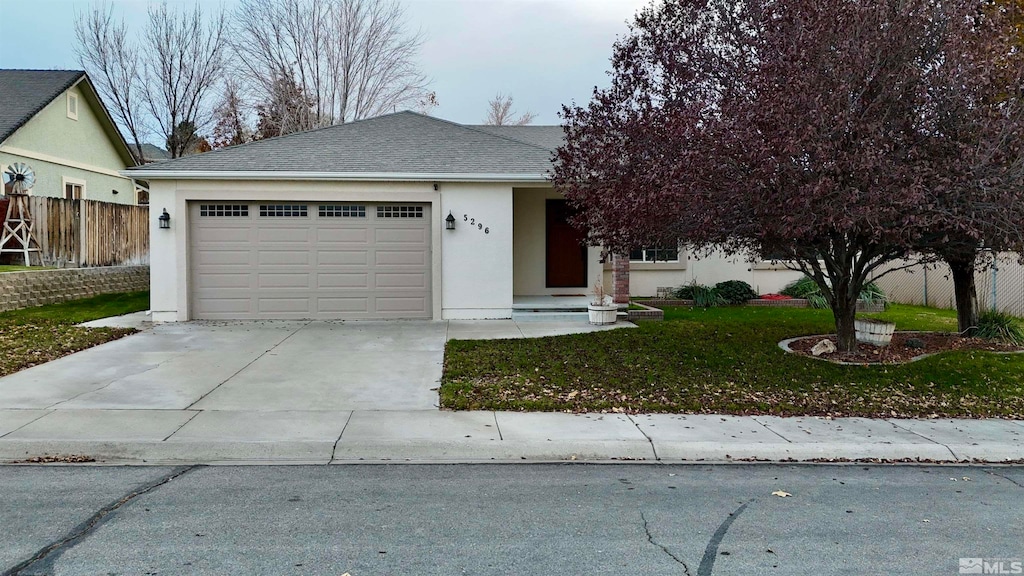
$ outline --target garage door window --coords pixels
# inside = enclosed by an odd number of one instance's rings
[[[318,207],[319,217],[324,218],[336,217],[351,218],[366,218],[366,205],[321,205]]]
[[[423,218],[423,206],[377,206],[377,218]]]
[[[260,217],[308,217],[308,207],[305,205],[286,205],[281,204],[277,205],[260,205]]]
[[[200,217],[249,217],[249,209],[248,205],[242,204],[220,204],[212,205],[202,204],[200,207]]]

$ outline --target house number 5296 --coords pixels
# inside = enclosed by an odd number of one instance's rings
[[[464,214],[464,221],[469,223],[471,227],[475,226],[478,230],[482,230],[485,234],[489,234],[489,227],[485,227],[482,223],[477,222],[475,218],[471,218]]]

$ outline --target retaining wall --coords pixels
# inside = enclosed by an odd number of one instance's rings
[[[101,294],[123,292],[149,290],[149,266],[112,266],[108,267],[78,268],[11,272],[0,273],[0,311],[12,310],[84,298]]]

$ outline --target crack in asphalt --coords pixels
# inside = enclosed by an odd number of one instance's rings
[[[84,541],[89,536],[100,526],[107,521],[122,507],[138,497],[151,492],[175,479],[184,475],[200,467],[200,465],[193,465],[178,469],[156,480],[138,487],[119,499],[103,507],[89,518],[71,530],[68,534],[37,551],[32,557],[5,571],[0,576],[18,576],[32,574],[52,574],[54,564],[62,554]],[[34,572],[25,572],[31,568]]]
[[[990,470],[985,471],[991,475],[993,475],[1006,480],[1018,487],[1024,488],[1024,485],[1010,477],[1004,475]]]
[[[676,562],[682,565],[685,575],[690,576],[689,566],[681,559],[674,554],[665,546],[655,541],[649,527],[649,523],[642,511],[641,510],[640,515],[643,523],[643,527],[649,543],[661,549],[666,554]]]
[[[718,554],[718,547],[734,521],[753,501],[753,499],[743,504],[727,517],[712,536],[706,548],[698,568],[697,576],[711,576],[714,564]]]

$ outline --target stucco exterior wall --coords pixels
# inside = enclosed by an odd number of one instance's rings
[[[546,199],[560,199],[563,197],[549,186],[536,188],[515,188],[513,192],[512,213],[514,221],[512,274],[513,278],[513,292],[516,296],[571,294],[590,293],[595,282],[602,277],[601,250],[598,246],[589,248],[587,265],[588,286],[579,288],[547,288],[546,280]],[[612,285],[610,277],[601,280],[609,292]]]
[[[244,201],[310,201],[419,202],[431,204],[432,254],[432,309],[434,318],[511,318],[512,292],[512,188],[510,184],[440,183],[436,192],[432,182],[219,181],[151,180],[151,303],[154,321],[184,321],[190,318],[189,303],[188,202],[200,200]],[[157,218],[165,207],[171,216],[171,229],[159,229]],[[456,230],[446,231],[443,220],[450,211],[457,217]],[[486,234],[462,218],[466,215],[490,229]]]
[[[98,116],[77,87],[72,87],[68,92],[78,95],[78,109],[77,120],[69,118],[67,112],[67,93],[59,96],[0,145],[0,165],[4,168],[13,162],[25,162],[35,171],[37,179],[31,193],[41,196],[64,197],[63,178],[71,178],[79,183],[84,182],[84,199],[129,204],[136,203],[132,180],[119,176],[118,171],[128,167],[105,132]]]
[[[801,274],[767,262],[749,262],[744,256],[727,256],[719,250],[699,258],[689,254],[684,254],[685,263],[681,265],[672,263],[632,263],[630,271],[630,295],[636,297],[656,296],[658,287],[676,287],[694,282],[710,286],[726,280],[741,280],[750,284],[758,294],[775,293],[781,290],[789,283],[800,278]],[[605,265],[605,278],[606,284],[612,280],[610,267]]]
[[[437,213],[435,226],[442,229],[441,239],[442,255],[441,262],[443,319],[511,318],[513,286],[513,195],[511,184],[440,183],[441,208]],[[442,218],[446,218],[450,210],[457,220],[453,231],[443,230]],[[478,225],[482,225],[490,231],[486,234]]]
[[[98,200],[108,202],[127,204],[135,204],[134,187],[131,180],[56,163],[6,152],[4,148],[0,148],[0,168],[4,169],[14,162],[22,162],[30,166],[36,175],[36,183],[30,192],[33,196],[64,197],[64,179],[73,179],[75,183],[85,183],[83,199]],[[113,194],[112,190],[117,190],[119,194]]]

